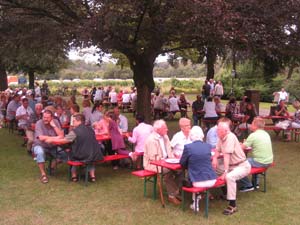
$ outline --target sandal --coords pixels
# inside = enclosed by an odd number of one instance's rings
[[[90,182],[96,182],[96,177],[90,177]]]
[[[237,207],[233,207],[229,205],[225,210],[224,208],[223,214],[226,215],[231,215],[235,213],[236,211],[237,213]]]
[[[45,184],[49,182],[49,181],[46,175],[42,175],[40,178],[41,183]]]
[[[77,182],[78,180],[77,176],[73,176],[75,177],[71,177],[72,182]]]

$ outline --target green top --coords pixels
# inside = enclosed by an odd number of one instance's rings
[[[248,147],[252,147],[252,155],[254,160],[260,163],[265,164],[269,164],[273,162],[273,156],[271,139],[269,135],[266,131],[259,129],[254,132],[250,134],[244,144],[244,145]]]

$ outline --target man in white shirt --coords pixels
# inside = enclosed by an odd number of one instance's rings
[[[186,144],[188,144],[192,142],[190,139],[190,136],[189,136],[191,128],[191,123],[190,119],[185,118],[181,118],[179,121],[179,126],[181,130],[175,134],[174,135],[170,143],[171,143],[172,150],[174,155],[176,158],[180,158],[183,152],[184,146]]]
[[[22,104],[16,111],[16,118],[18,121],[18,127],[23,129],[26,130],[27,128],[28,122],[31,115],[32,114],[34,113],[32,109],[29,106],[29,102],[27,98],[23,97],[22,100]]]
[[[110,102],[112,105],[113,106],[117,106],[117,94],[114,88],[109,92],[109,98]]]
[[[103,99],[104,92],[102,88],[103,87],[98,87],[98,89],[96,91],[94,99],[94,102],[99,101],[100,103]]]
[[[279,95],[278,104],[281,100],[285,100],[283,101],[288,102],[288,94],[283,87],[282,89],[281,87],[281,91],[278,92]]]

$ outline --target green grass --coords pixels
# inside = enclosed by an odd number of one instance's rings
[[[147,199],[143,197],[143,181],[131,175],[129,169],[120,169],[114,172],[110,165],[99,165],[96,172],[97,180],[95,184],[90,184],[86,187],[81,183],[67,182],[67,165],[60,165],[55,176],[50,177],[50,182],[45,185],[40,183],[38,169],[34,161],[27,154],[25,148],[21,147],[22,138],[16,134],[8,134],[8,129],[0,129],[1,146],[0,151],[0,219],[0,224],[23,225],[40,224],[85,224],[89,225],[98,224],[147,224],[217,224],[240,225],[255,224],[259,225],[264,224],[287,225],[299,224],[300,218],[300,193],[298,189],[300,185],[299,174],[299,144],[294,142],[288,143],[282,142],[280,138],[272,137],[276,165],[268,171],[268,187],[267,194],[259,191],[247,193],[238,193],[237,202],[239,211],[231,216],[224,216],[220,214],[227,204],[225,201],[217,200],[210,201],[209,216],[208,220],[203,217],[203,201],[200,206],[200,213],[196,215],[188,208],[184,212],[178,207],[168,204],[163,209],[159,200],[151,200],[151,187],[149,190]],[[178,120],[168,122],[170,136],[178,130]],[[130,119],[130,129],[134,124],[131,114],[126,114]]]

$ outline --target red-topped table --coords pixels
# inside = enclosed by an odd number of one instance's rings
[[[110,135],[108,134],[96,134],[95,136],[97,141],[106,141],[111,139]],[[130,132],[123,132],[122,134],[123,138],[125,138],[132,135],[132,133]]]
[[[166,168],[170,170],[178,170],[182,169],[181,165],[178,163],[168,163],[163,159],[159,160],[151,161],[150,164],[162,167],[162,168]]]
[[[163,170],[163,168],[166,168],[170,170],[181,170],[182,168],[180,164],[178,163],[169,163],[164,160],[166,159],[163,159],[159,160],[155,160],[150,162],[150,164],[155,165],[157,168],[157,176],[161,176],[159,177],[157,177],[157,183],[159,188],[160,198],[161,202],[163,207],[165,207],[165,203],[163,193],[163,174],[162,172],[160,173],[158,167],[161,167],[161,171],[164,171]]]

